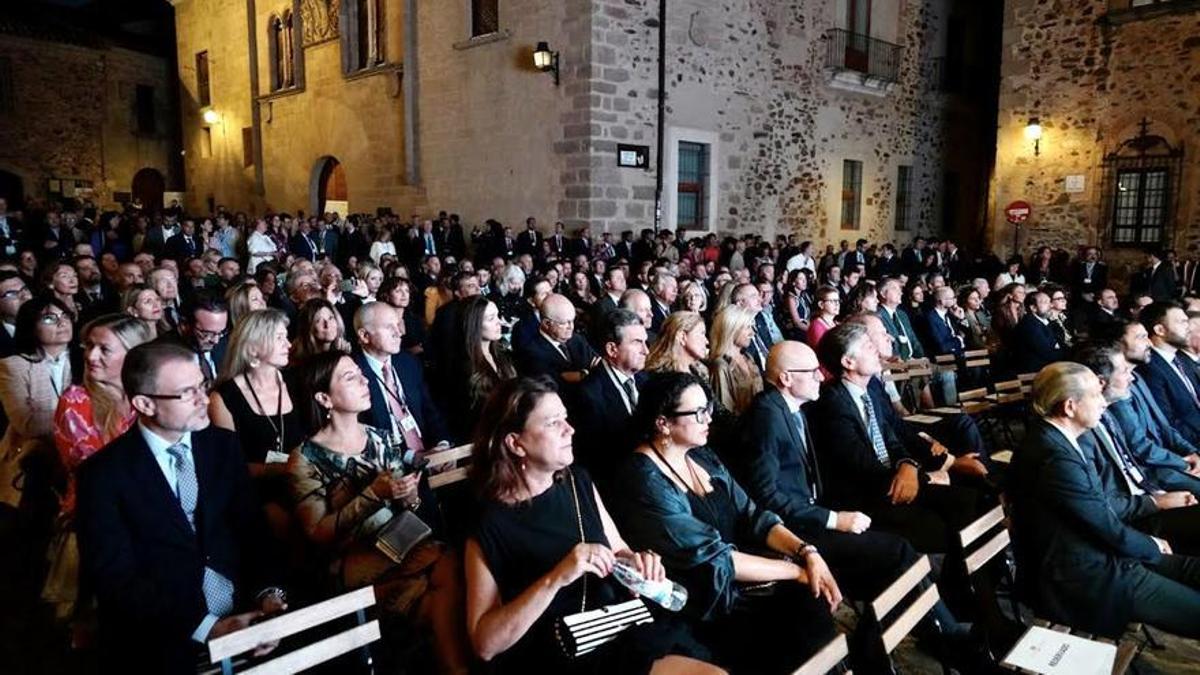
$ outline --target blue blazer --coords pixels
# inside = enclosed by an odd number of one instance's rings
[[[1158,416],[1162,415],[1149,395],[1139,390],[1137,382],[1133,388],[1130,398],[1110,404],[1108,410],[1119,425],[1129,451],[1141,465],[1146,474],[1157,484],[1168,490],[1200,491],[1200,479],[1187,473],[1188,466],[1181,455],[1164,446],[1163,442],[1178,437],[1178,432],[1168,425],[1165,432],[1150,409],[1152,405]],[[1149,407],[1143,397],[1149,398]],[[1188,443],[1179,436],[1178,441]]]
[[[1031,313],[1027,313],[1017,324],[1013,330],[1009,353],[1014,368],[1017,373],[1036,373],[1048,364],[1065,359],[1065,352],[1051,328],[1044,324]]]
[[[807,421],[803,438],[783,396],[774,386],[757,395],[742,419],[740,452],[732,453],[730,467],[753,501],[761,507],[782,517],[787,526],[797,532],[823,532],[831,510],[816,502],[822,494],[821,478],[814,445]]]
[[[1200,445],[1200,408],[1172,365],[1168,363],[1155,350],[1151,349],[1149,361],[1137,367],[1136,371],[1139,378],[1144,382],[1147,389],[1173,427],[1189,442],[1194,445]]]
[[[421,364],[415,357],[405,351],[391,356],[391,367],[402,384],[405,401],[419,428],[426,449],[430,449],[442,440],[450,440],[441,414],[434,402],[425,380]],[[372,408],[359,414],[359,422],[384,430],[392,429],[389,403],[380,382],[375,376],[362,352],[357,350],[353,355],[354,360],[368,380]]]
[[[199,493],[194,532],[152,453],[136,425],[85,462],[79,470],[77,524],[81,572],[97,595],[105,668],[151,672],[192,672],[195,668],[195,647],[190,638],[207,613],[201,585],[206,565],[234,583],[236,608],[247,608],[261,590],[276,584],[275,575],[280,569],[269,549],[271,540],[261,506],[255,496],[236,434],[211,426],[190,435]]]
[[[926,326],[926,334],[929,340],[930,351],[935,355],[943,355],[952,354],[957,357],[962,355],[964,349],[963,345],[949,326],[937,313],[933,308],[925,313],[924,318]],[[956,320],[950,317],[951,322]]]
[[[1043,420],[1032,421],[1024,441],[1015,454],[1009,472],[1009,495],[1012,502],[1012,532],[1018,579],[1040,616],[1095,634],[1114,637],[1123,633],[1130,619],[1129,610],[1138,574],[1131,569],[1139,563],[1156,563],[1163,557],[1152,538],[1126,525],[1109,506],[1104,485],[1088,455],[1090,446],[1082,443],[1083,454],[1075,449],[1061,432]]]

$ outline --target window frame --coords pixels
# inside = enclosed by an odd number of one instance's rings
[[[907,232],[912,230],[912,221],[913,203],[912,199],[913,179],[913,164],[900,164],[897,168],[896,191],[894,203],[894,210],[893,227],[895,232]]]
[[[1172,195],[1171,190],[1171,169],[1167,166],[1145,166],[1147,167],[1120,168],[1115,171],[1113,190],[1114,197],[1109,224],[1110,238],[1115,246],[1159,246],[1164,244]],[[1158,204],[1154,207],[1158,213],[1158,223],[1149,225],[1145,220],[1147,209],[1147,199],[1151,190],[1147,187],[1147,179],[1150,174],[1161,174],[1161,188],[1153,191],[1160,197]],[[1132,207],[1123,207],[1120,202],[1122,178],[1128,176],[1138,176]],[[1132,211],[1134,222],[1122,225],[1118,222],[1122,213]],[[1131,239],[1118,239],[1118,229],[1131,231]],[[1153,240],[1145,238],[1145,232],[1153,230],[1157,231],[1157,237]]]
[[[500,10],[500,0],[466,0],[468,27],[467,33],[469,38],[478,38],[499,33],[501,31]],[[484,8],[480,6],[486,3],[494,6],[494,25],[490,26],[484,26],[485,29],[490,27],[490,31],[477,28],[477,23]]]
[[[845,158],[842,163],[842,185],[840,201],[841,207],[839,218],[839,229],[845,231],[861,231],[864,162],[860,160]],[[852,196],[847,194],[848,188],[853,190]],[[852,168],[856,169],[852,172],[847,171]],[[848,219],[852,222],[847,224]],[[847,210],[848,204],[851,208]]]
[[[201,108],[212,106],[211,85],[211,64],[209,58],[209,51],[206,49],[196,53],[195,58],[196,79],[197,91],[197,100]]]
[[[663,146],[665,150],[663,161],[662,227],[672,229],[678,229],[679,145],[681,141],[706,145],[708,154],[708,171],[706,179],[706,199],[704,222],[707,229],[699,230],[688,229],[688,233],[706,233],[715,232],[718,224],[721,153],[719,133],[687,127],[668,126],[665,131]],[[649,217],[653,218],[653,203]]]

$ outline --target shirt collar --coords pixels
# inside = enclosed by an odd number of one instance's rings
[[[192,446],[191,432],[185,432],[177,443],[172,443],[163,438],[150,430],[139,421],[137,427],[139,432],[157,460],[166,455],[169,448],[175,445],[181,445],[190,450]]]
[[[619,386],[623,385],[626,381],[632,380],[633,376],[624,373],[613,367],[609,361],[605,360],[604,363],[604,367],[609,374]]]
[[[1178,350],[1172,346],[1164,343],[1163,345],[1151,345],[1151,348],[1156,352],[1168,363],[1173,363],[1174,357]]]
[[[780,393],[787,407],[792,414],[795,414],[800,411],[801,406],[801,402],[783,390],[779,390]]]
[[[369,367],[378,378],[382,380],[384,363],[366,352],[367,351],[363,351],[363,355]]]
[[[847,379],[843,378],[842,383],[843,385],[855,400],[860,400],[863,395],[867,393],[866,389],[854,383]]]
[[[1081,456],[1083,454],[1077,438],[1070,433],[1061,425],[1049,419],[1044,418],[1047,423],[1061,434]]]

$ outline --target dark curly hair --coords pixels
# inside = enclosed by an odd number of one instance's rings
[[[635,444],[648,443],[656,436],[658,418],[671,415],[677,411],[683,394],[688,389],[696,385],[703,389],[708,400],[712,401],[712,396],[707,385],[698,377],[691,373],[668,371],[659,371],[649,375],[648,379],[638,388],[638,403],[630,422],[630,430]]]

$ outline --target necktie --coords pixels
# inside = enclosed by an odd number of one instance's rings
[[[1133,486],[1142,489],[1145,477],[1134,460],[1129,454],[1120,431],[1109,413],[1105,412],[1101,417],[1101,425],[1107,434],[1099,434],[1102,438],[1106,435],[1111,447],[1107,448],[1126,479]],[[1130,490],[1136,494],[1137,490]]]
[[[1186,363],[1184,355],[1177,351],[1172,362],[1174,367],[1182,379],[1194,400],[1196,399],[1196,389],[1193,383],[1191,373],[1189,369],[1193,367],[1191,364]]]
[[[408,449],[416,453],[423,452],[424,448],[422,438],[415,422],[401,395],[399,386],[390,364],[385,361],[382,368],[383,385],[387,390],[385,394],[393,420],[402,436]]]
[[[431,234],[427,233],[426,236],[426,255],[435,255],[435,250],[434,241]]]
[[[868,431],[875,455],[880,462],[886,467],[891,467],[891,461],[886,448],[883,437],[870,397],[868,393],[864,393],[861,398],[865,413]]]
[[[632,415],[633,410],[637,405],[637,391],[632,378],[630,378],[623,381],[621,385],[625,393],[629,403],[629,411]]]
[[[894,324],[900,337],[905,339],[899,340],[900,346],[900,356],[902,360],[907,360],[911,357],[913,350],[910,338],[899,315],[899,311],[893,311],[891,314],[893,324]]]
[[[805,418],[802,412],[798,410],[792,414],[795,422],[800,440],[800,453],[808,470],[808,480],[811,494],[811,498],[815,501],[818,497],[818,492],[819,480],[815,464],[815,460],[808,448]]]
[[[211,352],[199,352],[198,354],[199,366],[200,364],[204,376],[207,381],[215,381],[216,373],[211,360]]]
[[[167,448],[167,452],[173,459],[176,480],[177,498],[191,528],[196,531],[195,514],[198,501],[198,484],[190,448],[182,443],[177,443]],[[234,586],[231,581],[219,573],[206,566],[203,573],[202,590],[206,601],[208,612],[218,617],[228,615],[233,609]]]

